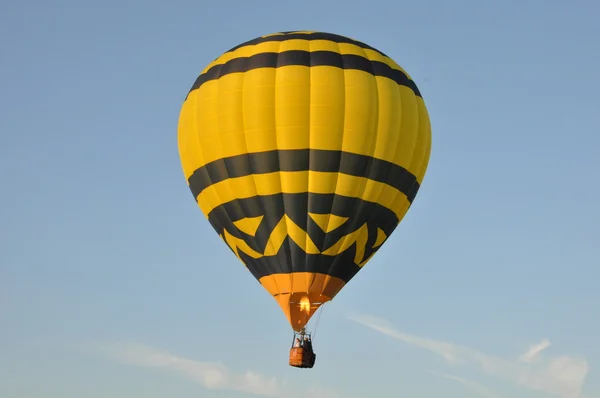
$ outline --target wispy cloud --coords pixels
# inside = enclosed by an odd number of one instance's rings
[[[273,377],[268,377],[257,372],[249,371],[239,374],[232,373],[224,364],[217,362],[204,362],[177,356],[166,351],[135,343],[103,343],[85,346],[89,350],[125,363],[146,367],[159,368],[176,373],[203,386],[208,389],[233,390],[269,398],[297,398],[308,396],[319,398],[339,398],[340,395],[332,391],[315,387],[299,391],[295,388],[291,388],[284,382],[280,381]]]
[[[386,320],[366,315],[354,315],[348,317],[350,319],[396,339],[418,347],[432,351],[442,356],[446,359],[452,362],[456,362],[461,358],[461,353],[454,344],[442,341],[438,341],[401,332],[393,329],[390,323]]]
[[[550,341],[548,339],[544,339],[538,343],[531,346],[526,353],[521,356],[519,360],[526,363],[530,363],[534,361],[534,360],[540,353],[551,345]]]
[[[486,354],[473,348],[417,336],[402,332],[393,328],[388,321],[365,315],[354,315],[349,318],[358,323],[398,340],[433,352],[456,364],[460,363],[476,365],[490,375],[507,380],[530,389],[545,392],[563,398],[580,398],[583,385],[588,372],[588,362],[583,358],[563,355],[545,358],[540,358],[540,353],[550,345],[549,341],[545,340],[533,346],[523,355],[519,359],[503,358]]]

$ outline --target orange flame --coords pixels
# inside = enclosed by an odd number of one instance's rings
[[[310,311],[311,304],[309,298],[305,296],[300,300],[300,310],[309,313]]]

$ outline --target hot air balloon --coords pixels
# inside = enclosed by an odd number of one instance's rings
[[[297,343],[291,348],[289,365],[297,367],[313,367],[315,358],[306,325],[319,307],[331,300],[366,264],[390,236],[412,204],[426,172],[431,148],[430,120],[421,94],[409,74],[384,53],[362,42],[339,35],[324,32],[294,31],[261,36],[232,48],[207,65],[194,82],[182,105],[178,126],[178,147],[184,175],[198,205],[218,235],[280,306],[294,332]]]

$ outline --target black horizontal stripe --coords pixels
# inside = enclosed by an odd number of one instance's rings
[[[324,32],[302,33],[298,33],[298,31],[292,31],[288,32],[280,32],[280,34],[276,34],[264,37],[260,37],[247,41],[232,48],[228,52],[232,52],[242,47],[254,45],[267,42],[278,42],[290,40],[325,40],[335,42],[335,43],[352,44],[364,49],[368,49],[376,52],[385,57],[389,57],[381,51],[365,43],[343,36],[331,33]]]
[[[349,70],[360,70],[375,76],[385,77],[395,81],[398,85],[410,88],[416,96],[422,97],[416,85],[405,73],[379,61],[372,61],[364,57],[352,54],[342,54],[331,51],[312,51],[291,50],[279,53],[273,52],[260,53],[247,57],[235,58],[223,64],[215,65],[204,73],[200,74],[192,86],[190,92],[197,89],[205,82],[218,79],[223,76],[233,73],[241,73],[260,68],[274,68],[286,66],[329,66]]]
[[[266,249],[268,241],[276,226],[284,215],[288,216],[294,223],[308,234],[320,251],[328,249],[345,236],[356,231],[366,223],[368,230],[368,238],[364,256],[361,261],[367,259],[381,247],[373,248],[378,234],[377,230],[382,229],[388,238],[398,225],[399,220],[393,212],[378,204],[333,194],[301,193],[303,194],[278,194],[266,196],[238,199],[219,206],[208,214],[208,220],[216,232],[221,235],[224,230],[247,243],[255,251],[262,254]],[[275,256],[265,256],[255,259],[238,250],[240,256],[248,268],[257,279],[271,274],[297,272],[318,272],[337,277],[348,282],[360,268],[354,262],[356,243],[345,251],[335,256],[319,254],[307,254],[288,237]],[[350,218],[345,223],[327,234],[309,217],[308,213],[331,214]],[[258,216],[264,216],[254,236],[249,236],[235,227],[234,221]]]
[[[205,189],[211,185],[227,179],[246,176],[254,174],[263,174],[281,171],[287,172],[300,171],[338,172],[350,175],[366,178],[390,185],[406,195],[410,203],[414,199],[420,186],[415,176],[409,170],[390,162],[364,155],[340,151],[309,149],[302,149],[298,150],[279,150],[246,154],[216,160],[198,169],[189,177],[188,182],[191,191],[195,198]]]

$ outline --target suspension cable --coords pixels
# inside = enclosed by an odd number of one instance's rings
[[[317,318],[315,322],[315,326],[312,335],[311,333],[311,338],[314,342],[314,340],[317,330],[322,313],[326,304],[330,303],[329,302],[325,302],[319,309],[318,311]]]

